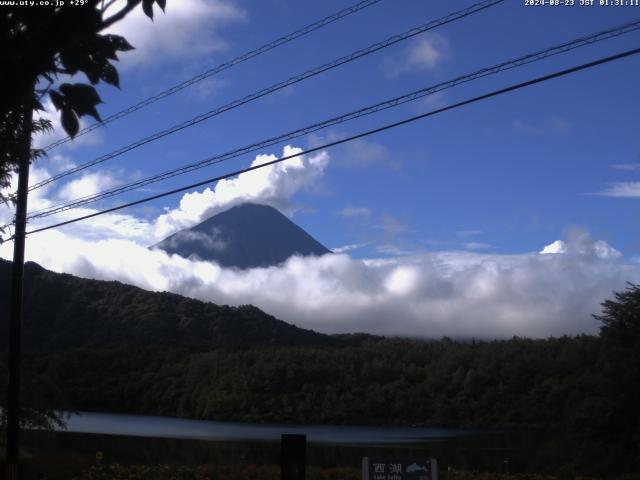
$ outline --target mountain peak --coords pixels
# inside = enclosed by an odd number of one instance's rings
[[[274,266],[283,262],[293,255],[322,255],[331,252],[278,210],[268,205],[252,203],[243,203],[211,217],[195,226],[178,232],[166,238],[154,246],[171,254],[177,254],[184,257],[216,262],[225,267],[248,268]]]

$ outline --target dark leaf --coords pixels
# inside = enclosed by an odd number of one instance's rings
[[[115,50],[122,51],[127,51],[134,50],[134,48],[125,38],[121,36],[108,34],[109,35],[104,35],[104,38],[115,47]]]
[[[67,134],[73,137],[76,135],[79,129],[79,123],[77,118],[75,114],[71,108],[66,108],[62,110],[61,118],[61,122],[63,127]]]
[[[32,126],[32,131],[36,133],[46,132],[54,130],[53,129],[52,123],[49,119],[40,118],[38,119],[33,121]]]
[[[92,53],[95,58],[100,58],[106,61],[106,59],[117,60],[116,50],[116,46],[108,35],[96,35],[94,39],[90,42],[90,46]]]
[[[100,116],[98,112],[95,107],[89,107],[83,115],[89,115],[93,117],[96,121],[100,122],[102,121]]]
[[[78,117],[81,117],[87,115],[91,116],[98,121],[102,121],[94,105],[90,104],[86,104],[74,104],[70,105],[73,110]]]
[[[65,48],[60,51],[60,59],[65,69],[72,75],[76,73],[81,69],[83,63],[82,53],[76,48]]]
[[[60,90],[72,103],[85,102],[94,105],[102,103],[102,101],[95,89],[91,86],[79,83],[73,84],[67,84],[67,83],[60,86]]]
[[[33,161],[47,156],[46,151],[42,149],[31,149],[30,159]]]
[[[156,2],[158,5],[162,10],[164,13],[166,6],[166,0],[156,0]]]
[[[81,70],[87,77],[90,81],[94,85],[98,83],[101,77],[101,73],[102,67],[101,65],[94,61],[89,63],[83,68]]]
[[[144,13],[151,19],[153,19],[153,4],[155,0],[142,0],[143,8]]]
[[[51,90],[53,91],[50,91],[50,97],[52,101],[53,104],[57,110],[61,110],[63,109],[65,105],[65,101],[64,96],[59,93],[59,92],[55,90]]]
[[[109,64],[104,65],[100,74],[100,78],[102,78],[105,82],[115,86],[119,88],[119,76],[117,71],[115,67]]]
[[[101,120],[97,111],[95,108],[96,105],[102,103],[102,101],[93,87],[83,84],[64,84],[60,87],[60,91],[65,95],[67,105],[71,107],[78,116],[90,115],[99,121]]]
[[[62,62],[69,71],[64,73],[72,74],[81,71],[85,74],[92,84],[97,84],[100,78],[99,74],[102,66],[107,61],[104,58],[104,53],[100,51],[100,45],[93,41],[87,42],[79,43],[62,51],[60,55]]]
[[[102,51],[103,56],[107,59],[114,60],[118,60],[117,54],[116,53],[116,49],[112,46],[107,44],[103,46]]]

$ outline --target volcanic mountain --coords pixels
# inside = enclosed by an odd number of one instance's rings
[[[177,254],[186,258],[195,258],[207,261],[214,261],[223,266],[241,268],[266,267],[280,264],[295,254],[304,256],[331,253],[328,249],[280,212],[271,206],[249,203],[244,203],[218,214],[191,228],[179,231],[153,246],[172,254]]]

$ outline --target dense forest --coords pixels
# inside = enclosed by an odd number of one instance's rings
[[[25,378],[33,379],[24,387],[27,400],[47,400],[47,407],[83,410],[156,414],[208,419],[269,422],[538,428],[554,432],[553,438],[532,453],[532,465],[550,470],[603,475],[640,470],[640,288],[633,286],[604,303],[601,335],[534,340],[518,338],[490,341],[418,340],[381,338],[369,335],[324,335],[288,325],[250,306],[234,308],[213,305],[166,293],[153,293],[119,283],[88,280],[51,272],[29,263],[25,286]],[[7,292],[6,281],[0,287],[0,307],[6,310]],[[1,278],[8,279],[8,262],[0,263]]]

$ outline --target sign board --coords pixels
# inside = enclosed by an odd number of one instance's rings
[[[363,480],[438,480],[437,473],[437,459],[409,460],[381,459],[363,457]]]

